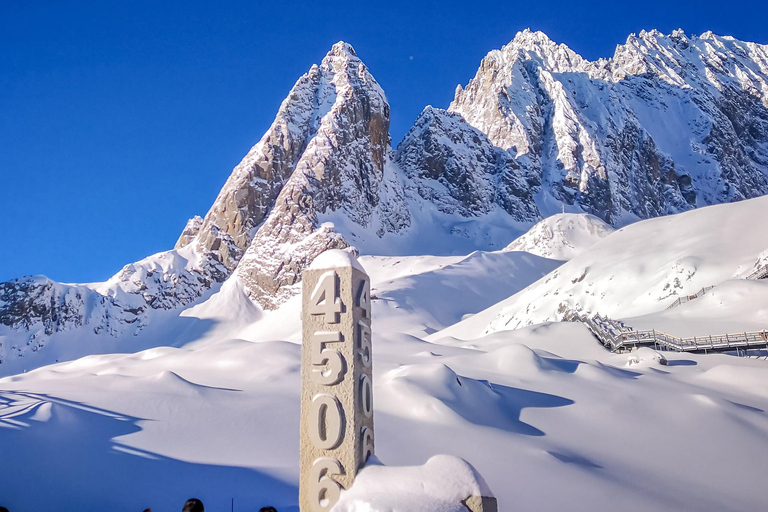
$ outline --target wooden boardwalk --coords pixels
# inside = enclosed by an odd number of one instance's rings
[[[746,277],[746,279],[754,280],[759,279],[763,279],[768,278],[768,266],[766,266],[762,268],[759,268],[754,272]]]
[[[768,349],[768,330],[753,332],[743,332],[691,337],[679,337],[657,330],[637,330],[618,321],[596,314],[590,317],[571,311],[564,315],[563,321],[577,321],[585,324],[602,345],[613,352],[625,352],[641,346],[652,346],[656,349],[681,352],[702,353],[735,351],[739,352],[754,349]],[[680,297],[666,308],[670,309],[676,307],[702,296],[714,288],[714,286],[707,286],[692,295]],[[745,278],[749,280],[768,279],[768,266],[759,268]]]
[[[563,317],[565,321],[578,321],[587,326],[592,333],[604,347],[614,352],[626,352],[641,346],[650,346],[658,350],[697,353],[724,352],[733,351],[739,352],[754,349],[763,349],[768,348],[768,330],[749,332],[731,333],[705,336],[679,337],[657,330],[636,330],[619,321],[604,317],[598,314],[591,317],[582,316],[572,312]]]
[[[714,286],[709,286],[703,288],[694,294],[693,295],[683,296],[680,297],[667,307],[667,309],[671,309],[678,306],[682,304],[690,301],[702,296],[703,295],[714,288]]]
[[[712,286],[708,286],[703,288],[692,295],[682,296],[677,299],[666,308],[671,309],[685,303],[700,297],[715,287],[714,285]],[[768,278],[768,266],[763,267],[759,267],[753,272],[744,278],[748,280],[758,280]]]

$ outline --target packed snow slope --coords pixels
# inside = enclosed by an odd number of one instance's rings
[[[390,466],[420,466],[439,453],[470,460],[498,498],[500,510],[579,511],[734,511],[761,510],[765,503],[762,483],[768,468],[768,366],[764,356],[664,354],[667,364],[651,349],[616,356],[604,350],[581,323],[544,322],[513,330],[499,326],[511,304],[540,287],[542,294],[554,279],[585,308],[600,306],[592,292],[600,285],[618,289],[627,305],[616,314],[675,315],[676,326],[695,328],[702,317],[742,325],[763,322],[767,281],[735,280],[763,262],[768,235],[756,221],[768,204],[761,198],[634,224],[607,236],[564,263],[523,252],[477,252],[464,257],[434,256],[362,257],[360,261],[372,278],[376,456]],[[87,356],[0,379],[0,504],[16,512],[45,510],[54,501],[59,508],[95,511],[175,510],[190,496],[200,497],[210,510],[226,510],[234,497],[236,510],[255,510],[269,503],[281,510],[297,510],[300,373],[300,297],[291,298],[275,311],[257,309],[237,281],[228,281],[207,299],[162,322],[167,330],[156,332],[155,347],[136,352]],[[663,313],[673,295],[660,300],[647,291],[662,288],[663,274],[685,294],[707,281],[717,292]],[[413,510],[405,493],[388,500],[400,510]],[[396,483],[405,473],[371,469]],[[576,288],[585,264],[591,272],[580,282],[589,288]],[[751,226],[750,236],[739,235],[742,225]],[[687,273],[678,273],[678,260],[685,262]]]
[[[764,294],[767,281],[750,281],[743,279],[763,263],[762,256],[768,245],[768,229],[761,220],[768,208],[768,196],[733,204],[713,206],[676,215],[642,221],[622,228],[596,243],[542,279],[518,293],[482,312],[438,334],[460,337],[475,337],[493,332],[518,328],[543,322],[561,320],[567,311],[576,311],[583,315],[599,314],[624,321],[634,327],[631,316],[652,315],[637,322],[639,327],[671,331],[677,335],[720,334],[764,329],[766,317]],[[715,285],[715,289],[701,298],[670,310],[664,310],[679,297],[691,295],[703,288]],[[659,327],[653,325],[657,317],[660,322]]]

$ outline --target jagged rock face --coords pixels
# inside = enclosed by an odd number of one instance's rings
[[[176,249],[180,249],[189,245],[199,235],[203,222],[202,216],[195,216],[188,221],[174,248]]]
[[[524,31],[503,49],[490,52],[466,88],[459,87],[449,111],[462,115],[469,124],[486,134],[494,146],[513,151],[524,172],[541,178],[539,205],[544,216],[552,214],[559,203],[574,205],[613,224],[677,212],[704,205],[737,200],[768,193],[766,129],[768,122],[768,53],[766,47],[707,34],[689,39],[680,30],[667,37],[656,31],[631,36],[610,60],[586,61],[565,46],[553,43],[543,33]]]
[[[196,301],[216,283],[224,282],[235,270],[249,296],[265,308],[275,307],[297,290],[293,285],[300,279],[301,271],[319,254],[328,248],[347,248],[348,242],[329,225],[321,226],[320,216],[340,212],[354,225],[374,231],[378,236],[404,229],[410,222],[403,187],[392,174],[389,135],[389,106],[381,89],[349,44],[337,43],[321,63],[299,79],[283,103],[270,129],[234,170],[205,218],[194,217],[187,223],[174,249],[128,265],[105,283],[91,287],[59,284],[44,278],[16,280],[0,285],[0,325],[30,333],[27,345],[18,349],[18,355],[42,345],[44,337],[55,332],[90,327],[95,331],[118,335],[130,329],[137,333],[149,320],[151,310],[179,308]]]
[[[43,276],[37,276],[17,279],[0,284],[0,324],[12,327],[23,327],[28,329],[38,323],[46,334],[51,334],[66,325],[81,326],[85,320],[87,304],[93,292],[83,286],[75,287],[64,287]]]
[[[148,309],[172,309],[192,303],[207,291],[214,283],[224,281],[228,274],[226,267],[211,254],[199,255],[188,247],[180,250],[175,250],[157,254],[126,266],[102,286],[97,287],[96,291],[115,300],[125,308],[130,308],[139,315]]]
[[[527,175],[509,152],[493,146],[486,135],[470,125],[459,115],[427,106],[399,146],[396,160],[409,179],[409,187],[414,188],[420,197],[436,205],[440,212],[451,214],[456,213],[463,216],[479,216],[491,212],[496,204],[518,221],[536,221],[540,216],[531,192],[539,183],[536,176]]]
[[[0,347],[0,364],[7,355],[22,356],[30,351],[35,352],[44,346],[47,337],[56,332],[64,332],[88,327],[96,334],[105,333],[115,336],[128,332],[138,333],[148,323],[150,310],[165,310],[178,308],[196,301],[218,281],[223,281],[227,275],[226,268],[212,256],[200,257],[188,247],[154,255],[132,264],[127,265],[107,282],[94,285],[62,284],[42,276],[25,277],[0,284],[0,325],[16,331],[25,331],[29,334],[25,343],[10,347]]]
[[[10,357],[23,357],[28,354],[36,352],[44,347],[49,336],[53,333],[89,327],[97,334],[104,332],[114,336],[124,331],[131,326],[140,328],[142,311],[129,306],[124,308],[111,297],[105,296],[84,285],[73,285],[61,284],[42,276],[31,276],[0,283],[0,325],[16,331],[25,331],[28,335],[22,340],[15,343],[3,342],[4,337],[0,335],[0,364]]]
[[[325,207],[336,210],[343,207],[355,214],[354,205],[361,200],[374,205],[378,202],[377,192],[389,142],[389,107],[379,86],[348,44],[338,42],[320,64],[299,79],[283,103],[271,127],[234,170],[197,231],[196,239],[199,249],[211,251],[230,271],[234,269],[253,238],[256,229],[265,219],[302,157],[306,166],[328,165],[333,163],[312,161],[307,152],[310,144],[315,140],[315,150],[321,152],[347,146],[365,145],[351,150],[366,154],[359,161],[348,160],[353,169],[318,169],[321,176],[328,171],[327,187],[316,193],[326,196],[317,200]],[[336,115],[331,127],[326,119],[333,109],[345,111],[343,116]],[[184,231],[177,244],[177,248],[192,242]],[[354,222],[365,226],[368,221],[365,212],[362,217],[352,217]],[[365,135],[361,140],[360,127],[364,127]]]
[[[296,164],[295,171],[281,191],[271,212],[257,232],[236,270],[235,277],[243,282],[246,293],[266,309],[274,308],[298,290],[290,287],[299,281],[301,272],[319,253],[332,248],[347,248],[349,244],[329,225],[320,225],[320,216],[333,212],[340,213],[355,225],[376,231],[380,235],[386,232],[395,232],[407,226],[409,221],[403,195],[381,194],[398,185],[385,177],[385,168],[389,163],[389,106],[381,89],[349,45],[338,43],[320,65],[320,86],[335,91],[324,99],[328,110],[319,121],[317,129]]]
[[[196,241],[200,249],[212,251],[231,272],[249,245],[256,228],[264,220],[284,185],[295,169],[298,160],[319,128],[320,122],[335,94],[333,86],[327,79],[327,70],[314,65],[310,71],[299,79],[283,102],[271,127],[235,168],[199,228]],[[190,243],[183,233],[176,247]]]

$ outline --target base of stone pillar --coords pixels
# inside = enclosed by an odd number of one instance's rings
[[[495,497],[477,496],[472,496],[463,501],[463,504],[472,512],[498,512],[497,501]]]

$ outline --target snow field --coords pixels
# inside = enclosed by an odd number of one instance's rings
[[[437,453],[463,458],[476,468],[498,499],[500,510],[579,511],[761,510],[765,503],[761,485],[768,468],[768,366],[764,358],[663,353],[667,366],[652,349],[617,355],[604,350],[582,324],[540,321],[538,311],[517,317],[532,324],[514,330],[494,327],[516,305],[552,290],[573,294],[583,307],[600,304],[588,290],[601,290],[621,303],[612,313],[637,322],[669,321],[667,328],[694,329],[706,318],[714,325],[762,323],[764,283],[732,280],[748,270],[768,245],[762,234],[737,244],[734,229],[765,207],[765,198],[631,225],[578,252],[566,263],[522,252],[476,252],[466,256],[364,256],[360,262],[372,278],[375,416],[377,456],[386,466],[370,465],[338,510],[359,510],[359,493],[374,497],[387,487],[402,490],[372,510],[424,510],[411,485],[415,481],[446,483],[442,472],[457,460],[431,470]],[[210,510],[226,510],[234,497],[236,510],[255,510],[270,503],[280,510],[296,510],[298,469],[300,300],[292,299],[277,311],[265,312],[252,306],[239,287],[227,283],[215,294],[178,314],[154,318],[142,335],[118,339],[113,346],[128,352],[91,355],[0,379],[0,502],[14,512],[45,510],[52,501],[64,510],[175,510],[190,496],[200,497]],[[712,293],[671,310],[664,309],[672,297],[647,297],[648,281],[655,290],[678,261],[693,262],[677,291],[684,293],[715,283]],[[53,339],[49,348],[64,356],[77,339]],[[613,285],[624,264],[640,277]],[[586,267],[590,269],[584,280],[572,282]],[[433,510],[452,510],[447,501]]]

